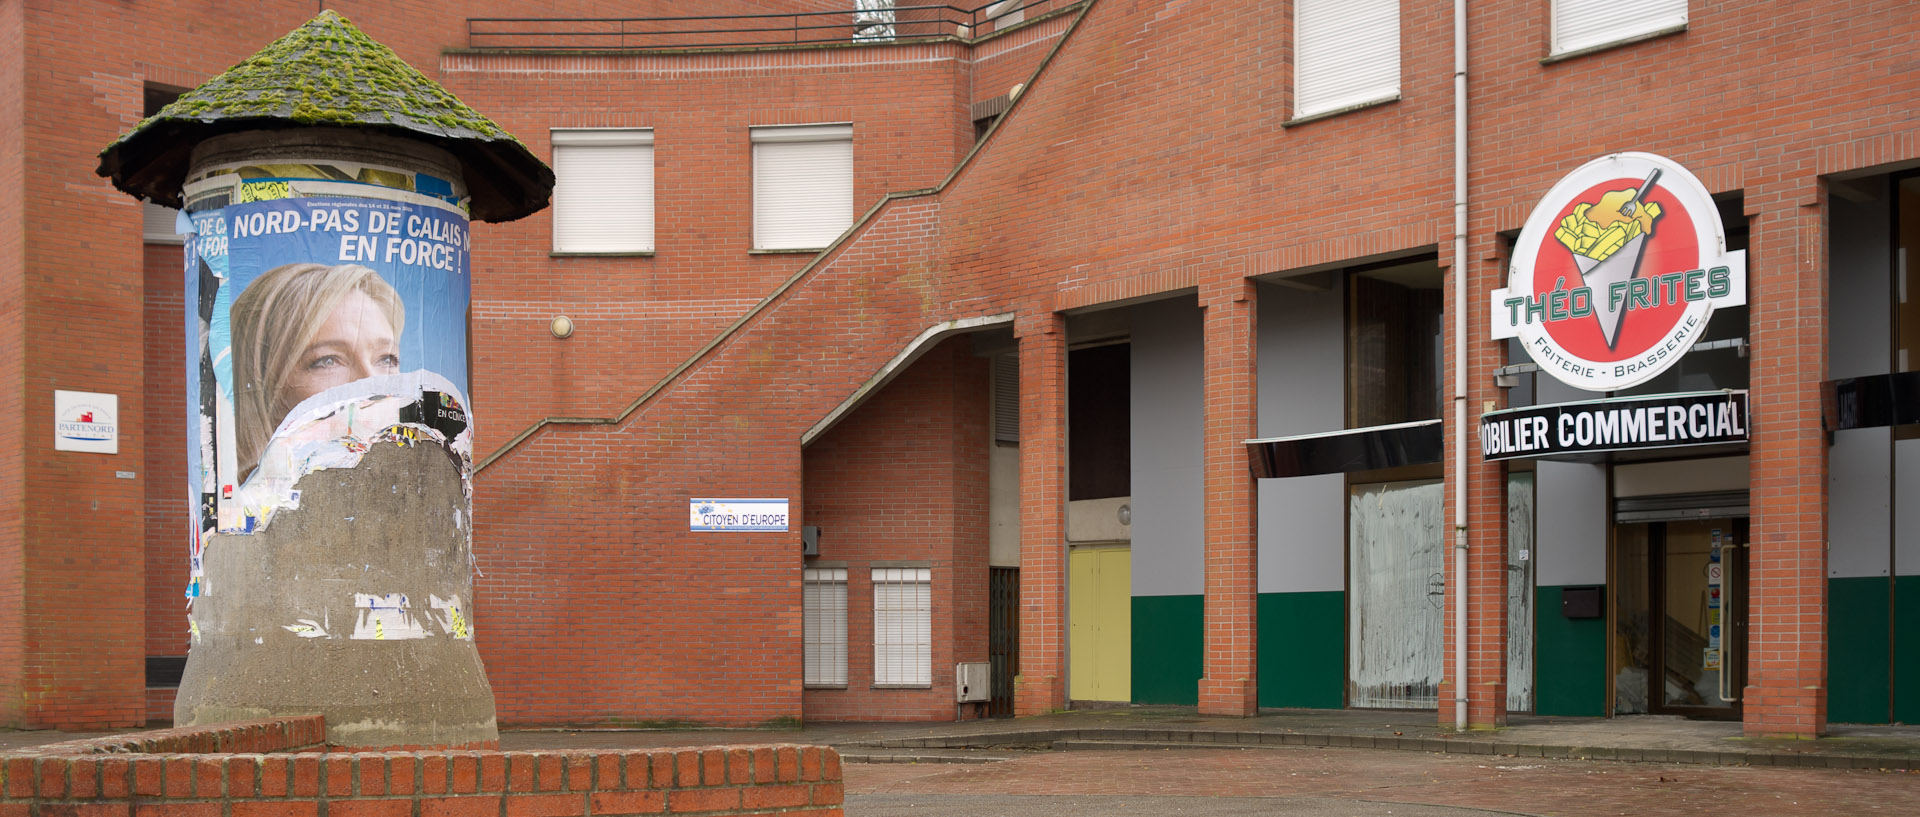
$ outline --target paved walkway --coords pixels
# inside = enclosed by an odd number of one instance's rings
[[[1828,737],[1812,740],[1744,738],[1739,723],[1695,721],[1665,716],[1633,716],[1607,719],[1514,716],[1504,729],[1458,733],[1438,727],[1431,711],[1327,710],[1268,710],[1253,718],[1208,717],[1183,707],[1132,707],[1068,712],[1027,718],[928,724],[812,724],[797,730],[637,730],[518,729],[502,732],[502,750],[546,750],[797,742],[833,745],[852,762],[987,762],[1040,749],[1128,749],[1168,747],[1328,746],[1464,754],[1702,764],[1920,770],[1920,727],[1832,725]],[[104,734],[43,731],[0,731],[0,750]]]
[[[1116,752],[1075,751],[1033,752],[1003,762],[984,764],[848,764],[844,766],[847,817],[1030,817],[1034,815],[1166,814],[1187,817],[1235,817],[1258,814],[1358,817],[1479,817],[1529,815],[1544,817],[1751,815],[1769,817],[1863,817],[1920,814],[1920,773],[1876,770],[1640,763],[1283,746],[1252,749],[1168,749]]]
[[[1032,749],[1114,749],[1167,747],[1328,746],[1465,754],[1703,764],[1920,769],[1920,726],[1832,725],[1829,736],[1816,740],[1744,738],[1739,723],[1698,721],[1668,716],[1633,716],[1607,719],[1514,716],[1504,729],[1457,733],[1438,727],[1431,711],[1327,710],[1268,710],[1254,719],[1207,717],[1182,707],[1134,707],[1069,712],[1037,717],[938,724],[813,724],[796,731],[718,730],[662,731],[514,730],[502,734],[502,749],[547,749],[794,741],[835,745],[850,762],[988,761]]]

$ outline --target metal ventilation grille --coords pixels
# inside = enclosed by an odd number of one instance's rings
[[[993,361],[993,430],[995,444],[1018,445],[1020,437],[1019,412],[1019,367],[1017,354],[1007,353],[995,357]]]
[[[1622,498],[1615,500],[1615,517],[1617,523],[1632,523],[1662,521],[1679,521],[1716,518],[1750,516],[1748,490],[1729,491]]]

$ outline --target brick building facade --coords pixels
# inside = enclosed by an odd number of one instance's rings
[[[1465,188],[1456,187],[1453,10],[1404,2],[1328,19],[1321,4],[1041,3],[997,24],[895,20],[890,40],[850,31],[823,45],[585,51],[552,33],[508,46],[474,35],[514,3],[338,3],[337,10],[551,161],[567,133],[620,131],[650,147],[651,246],[611,253],[555,251],[556,212],[475,230],[472,399],[480,431],[475,488],[476,626],[503,723],[769,723],[808,719],[943,719],[1119,699],[1240,715],[1262,706],[1397,706],[1496,725],[1511,711],[1607,717],[1649,710],[1745,720],[1749,734],[1820,734],[1831,721],[1912,722],[1920,712],[1919,609],[1910,600],[1920,553],[1910,371],[1920,312],[1904,307],[1907,247],[1920,240],[1915,21],[1902,3],[1662,2],[1639,28],[1575,30],[1592,2],[1467,3]],[[177,245],[143,241],[141,207],[92,175],[95,153],[143,115],[151,96],[194,86],[314,14],[314,5],[272,1],[230,14],[200,6],[13,3],[0,8],[0,121],[0,245],[1,413],[19,420],[0,434],[0,722],[39,728],[138,725],[171,711],[164,669],[188,647],[183,577],[187,503],[174,487],[186,455]],[[1648,386],[1607,395],[1563,387],[1485,327],[1529,214],[1556,181],[1594,157],[1626,151],[1660,154],[1698,178],[1747,263],[1747,305],[1715,313],[1702,346]],[[1744,443],[1581,458],[1486,460],[1474,420],[1527,405],[1713,390],[1747,391],[1752,433]],[[755,148],[785,126],[845,127],[852,167],[847,232],[799,251],[756,244]],[[54,391],[118,394],[119,454],[53,451]],[[680,513],[694,497],[786,498],[797,516],[786,534],[692,533]],[[955,664],[1018,661],[996,704],[956,704]],[[842,3],[745,1],[703,5],[710,15],[835,11]],[[553,16],[647,17],[671,4],[567,2]],[[1465,600],[1465,677],[1456,670],[1454,607]],[[1327,440],[1362,452],[1329,464],[1304,452]],[[1275,450],[1297,459],[1256,481],[1255,459]],[[802,525],[817,528],[818,555],[802,556]],[[578,329],[560,340],[548,321],[564,314]],[[1451,518],[1465,490],[1464,542]]]

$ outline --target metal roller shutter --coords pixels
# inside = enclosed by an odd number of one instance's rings
[[[553,246],[555,252],[596,253],[649,252],[654,250],[653,131],[638,129],[553,130],[553,168],[555,172]]]
[[[851,225],[853,208],[852,175],[853,165],[850,124],[752,128],[754,195],[754,245],[756,249],[813,249],[827,246]]]
[[[1295,60],[1294,67],[1295,117],[1303,117],[1395,97],[1399,94],[1399,0],[1299,0],[1295,7]]]

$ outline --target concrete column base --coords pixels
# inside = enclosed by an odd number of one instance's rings
[[[1237,717],[1250,717],[1256,715],[1258,710],[1258,691],[1255,679],[1249,678],[1219,679],[1204,678],[1199,681],[1198,692],[1198,709],[1201,714]]]
[[[300,481],[300,508],[280,511],[268,526],[253,534],[215,536],[205,550],[210,593],[196,600],[191,618],[195,634],[175,706],[175,725],[199,727],[295,715],[324,715],[329,745],[355,749],[428,748],[485,748],[497,745],[494,700],[471,632],[471,582],[467,533],[453,511],[464,507],[462,471],[446,450],[429,442],[408,446],[377,442],[357,467],[319,470]],[[404,610],[378,616],[358,602],[369,593],[406,601]]]

